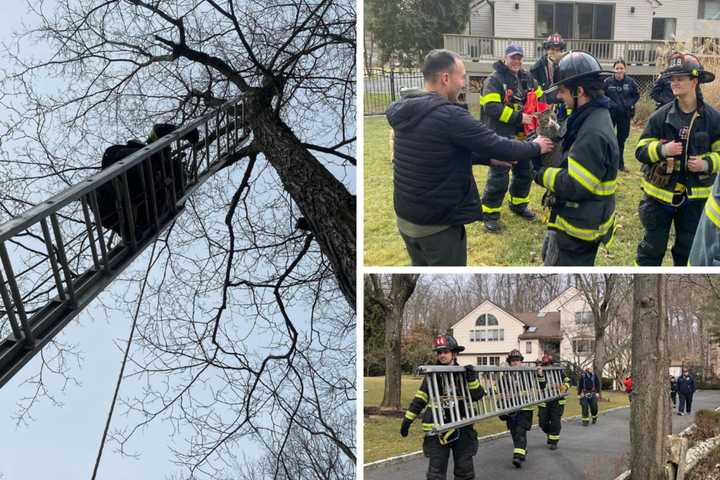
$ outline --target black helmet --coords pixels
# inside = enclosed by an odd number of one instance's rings
[[[582,80],[588,79],[599,80],[604,76],[614,75],[614,72],[602,70],[601,66],[597,59],[589,53],[577,50],[576,51],[570,50],[561,59],[555,74],[556,81],[549,88],[545,90],[546,93],[555,91],[560,85],[564,85],[568,87],[576,86],[582,84]]]
[[[523,361],[524,358],[518,349],[513,349],[508,355],[506,359],[506,363],[510,364],[512,360],[518,360]]]
[[[452,352],[458,353],[464,351],[466,347],[459,346],[455,338],[451,335],[438,335],[433,341],[432,346],[432,350],[435,352],[445,350],[449,350]]]
[[[543,48],[547,50],[547,49],[552,48],[558,48],[565,51],[566,45],[561,35],[557,33],[553,33],[547,37],[547,38],[543,43]]]
[[[676,52],[670,57],[667,68],[662,72],[661,77],[669,79],[672,75],[687,75],[693,78],[697,78],[699,83],[707,83],[711,82],[716,78],[713,73],[705,71],[698,58],[693,55]]]

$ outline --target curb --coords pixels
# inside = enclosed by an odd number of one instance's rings
[[[387,458],[364,464],[363,467],[364,470],[371,470],[390,465],[400,464],[415,459],[416,457],[423,456],[423,450]],[[505,436],[509,435],[509,430],[505,430],[505,431],[493,434],[486,435],[478,438],[480,444],[489,442]],[[621,409],[629,408],[629,405],[616,407],[600,412],[599,411],[599,416]],[[560,420],[563,422],[569,422],[580,419],[582,415],[575,415],[570,417],[564,417]],[[530,428],[533,430],[539,428],[539,425],[535,424]]]

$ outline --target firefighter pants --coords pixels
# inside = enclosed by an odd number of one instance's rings
[[[484,218],[499,220],[502,203],[509,186],[511,208],[518,210],[525,209],[529,201],[529,194],[532,182],[531,165],[529,161],[519,161],[510,169],[499,167],[491,166],[485,187],[482,200],[482,209]],[[512,181],[510,181],[510,170],[512,170]]]
[[[466,233],[464,225],[456,225],[437,233],[425,237],[417,238],[407,236],[401,232],[401,235],[404,241],[413,266],[466,266],[467,262],[467,242]]]
[[[540,406],[538,410],[539,421],[539,425],[543,432],[547,435],[548,444],[556,444],[559,442],[561,429],[561,418],[564,412],[564,405],[560,405],[558,400],[547,402],[545,407]]]
[[[674,266],[687,266],[690,251],[706,200],[686,200],[678,207],[662,203],[646,195],[641,200],[638,210],[640,220],[645,230],[644,237],[637,246],[636,264],[640,266],[660,266],[666,253],[671,227],[674,223],[675,231],[675,241],[671,251]]]
[[[547,230],[542,247],[541,255],[545,266],[593,266],[597,253],[600,244],[577,239],[568,235],[563,232],[554,230]]]
[[[514,449],[513,452],[514,456],[517,455],[524,457],[526,455],[527,439],[527,432],[532,428],[532,420],[533,410],[520,410],[508,415],[506,422],[507,428],[509,429],[513,442]]]
[[[692,393],[686,394],[679,392],[679,405],[678,412],[682,413],[683,411],[687,413],[691,413],[691,408],[693,395]]]
[[[677,404],[677,392],[673,391],[671,391],[671,399],[673,407],[675,407]]]
[[[580,401],[582,414],[581,417],[582,422],[588,422],[592,418],[593,420],[597,419],[598,413],[597,396],[593,394],[594,395],[583,395]]]
[[[443,445],[440,442],[437,435],[426,436],[423,443],[423,450],[424,454],[429,460],[427,475],[427,480],[445,480],[448,466],[450,452],[452,451],[454,466],[454,476],[455,480],[471,480],[475,478],[473,459],[478,449],[478,445],[477,434],[471,426],[461,428],[458,439],[449,444]]]
[[[616,133],[620,156],[618,169],[624,169],[624,149],[625,143],[629,135],[631,117],[624,115],[612,116],[613,125],[616,127]]]

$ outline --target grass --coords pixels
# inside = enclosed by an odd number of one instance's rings
[[[420,450],[423,438],[423,433],[420,424],[420,418],[416,419],[411,428],[408,437],[404,438],[399,435],[401,419],[392,417],[373,416],[364,418],[364,462],[368,463],[390,457]],[[378,406],[382,398],[384,382],[384,377],[364,377],[364,406]],[[421,381],[421,377],[404,376],[402,380],[401,403],[403,408],[407,407],[419,386]],[[599,410],[603,411],[628,404],[627,394],[617,392],[603,392],[603,398],[598,404]],[[480,436],[506,431],[505,423],[495,417],[475,423],[475,428]],[[566,417],[580,414],[579,402],[571,395],[566,406],[564,416]],[[537,411],[534,412],[533,421],[537,425]]]
[[[364,117],[365,138],[364,143],[365,152],[364,167],[365,195],[364,218],[364,262],[366,266],[403,266],[411,264],[397,228],[392,198],[391,130],[384,116]],[[466,226],[468,239],[468,265],[522,266],[527,265],[542,265],[540,251],[546,227],[539,221],[529,223],[509,213],[506,200],[502,214],[502,222],[507,229],[501,235],[487,234],[480,221]],[[637,246],[643,235],[643,229],[637,214],[637,208],[642,195],[640,188],[641,177],[640,164],[634,157],[634,149],[642,129],[633,126],[624,151],[625,165],[629,172],[619,172],[616,200],[617,232],[615,240],[609,251],[601,247],[596,260],[597,266],[633,266]],[[530,206],[535,212],[542,214],[540,202],[544,189],[533,183]],[[488,167],[475,166],[474,173],[480,192],[484,188]],[[672,265],[669,253],[665,259],[664,265]],[[673,241],[671,233],[670,248]]]

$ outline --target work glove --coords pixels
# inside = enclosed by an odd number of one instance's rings
[[[473,381],[478,379],[478,375],[473,366],[471,365],[466,365],[465,368],[465,379],[469,382]]]
[[[402,423],[400,431],[401,436],[403,437],[407,437],[409,433],[409,429],[412,423],[412,421],[405,418]]]
[[[662,188],[667,186],[670,182],[672,176],[674,164],[674,158],[669,158],[658,161],[651,166],[647,175],[647,180],[654,185]]]

